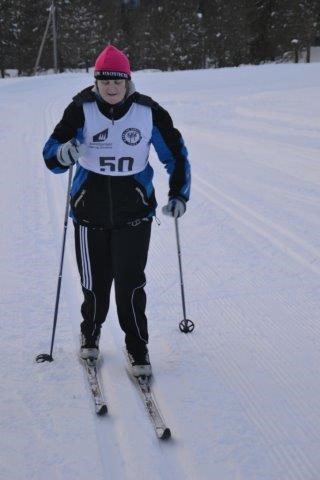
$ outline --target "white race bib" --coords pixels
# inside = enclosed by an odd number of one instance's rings
[[[87,148],[86,152],[79,160],[80,165],[86,169],[103,175],[122,176],[132,175],[141,172],[147,166],[150,147],[150,141],[152,133],[152,113],[151,108],[133,103],[129,110],[122,118],[113,121],[104,116],[99,110],[96,102],[83,103],[83,108],[85,119],[83,131],[84,139],[84,143]]]

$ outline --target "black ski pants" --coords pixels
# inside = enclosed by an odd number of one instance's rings
[[[147,319],[145,314],[146,302],[146,295],[144,289],[146,282],[144,270],[146,265],[150,239],[152,221],[147,220],[120,227],[106,230],[86,227],[74,223],[75,231],[75,243],[77,262],[80,275],[84,299],[81,309],[83,320],[81,324],[81,332],[87,337],[96,337],[100,332],[101,326],[105,320],[108,312],[110,299],[110,289],[114,280],[115,295],[118,317],[120,325],[125,334],[125,342],[128,349],[132,353],[145,351],[148,340],[148,334]]]

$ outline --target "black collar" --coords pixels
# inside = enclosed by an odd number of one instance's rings
[[[133,102],[133,98],[130,98],[133,96],[130,96],[122,102],[120,104],[112,105],[106,102],[101,99],[101,100],[96,95],[96,102],[100,112],[108,118],[112,120],[117,120],[121,118],[127,113],[131,106]]]

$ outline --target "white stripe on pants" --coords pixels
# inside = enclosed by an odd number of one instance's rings
[[[92,279],[90,259],[88,245],[88,232],[86,227],[80,225],[80,248],[81,252],[82,274],[82,283],[83,287],[89,290],[92,290]]]

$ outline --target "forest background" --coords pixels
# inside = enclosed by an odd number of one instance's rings
[[[0,0],[0,75],[5,78],[9,69],[15,69],[17,75],[33,75],[37,56],[52,3],[55,7],[55,21],[57,36],[57,48],[58,68],[60,72],[72,69],[87,69],[92,66],[97,55],[109,42],[127,52],[134,70],[148,69],[169,70],[212,68],[287,61],[310,61],[311,45],[320,45],[320,0],[178,0],[174,1],[152,0],[52,0]],[[52,52],[52,28],[49,29],[37,72],[45,71],[53,67]]]

